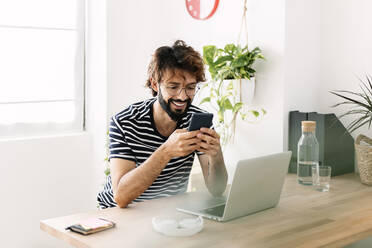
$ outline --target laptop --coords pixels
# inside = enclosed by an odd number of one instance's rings
[[[274,207],[278,204],[286,175],[287,174],[292,151],[279,153],[250,159],[241,160],[237,163],[230,190],[227,197],[214,197],[207,193],[193,192],[189,194],[185,203],[182,207],[177,208],[179,211],[204,217],[223,222],[251,214]]]

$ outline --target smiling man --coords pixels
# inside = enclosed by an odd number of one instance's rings
[[[192,113],[206,112],[191,104],[199,88],[199,82],[205,81],[203,61],[199,53],[182,41],[176,41],[172,47],[166,46],[158,48],[153,56],[148,69],[148,79],[146,85],[152,92],[153,98],[131,105],[111,118],[109,135],[110,139],[110,153],[109,157],[111,174],[108,178],[103,190],[98,195],[97,199],[101,208],[114,207],[114,206],[125,207],[132,202],[136,202],[178,194],[186,191],[188,181],[195,154],[197,154],[201,165],[206,186],[211,193],[216,196],[220,195],[225,191],[227,180],[227,174],[220,145],[219,135],[212,128],[204,128],[200,130],[189,132],[187,130]]]

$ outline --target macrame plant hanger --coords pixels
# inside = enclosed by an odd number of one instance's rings
[[[246,42],[247,47],[248,45],[248,30],[246,17],[247,7],[247,0],[244,0],[244,6],[242,18],[241,22],[240,29],[236,45],[240,44],[240,41],[243,29],[244,27]]]
[[[236,44],[239,45],[240,43],[241,38],[243,30],[244,29],[246,41],[246,45],[248,49],[248,30],[246,17],[247,7],[247,0],[244,0],[244,5],[242,18],[239,33],[238,38]],[[233,126],[232,133],[232,139],[234,142],[236,126],[236,122],[237,112],[235,112],[232,121]],[[239,96],[241,100],[242,98],[242,81],[243,80],[239,79]]]

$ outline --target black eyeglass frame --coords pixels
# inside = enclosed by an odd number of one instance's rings
[[[185,94],[188,96],[195,96],[200,89],[200,87],[199,83],[194,83],[196,84],[195,87],[194,92],[192,94],[188,94],[187,90],[187,86],[185,87],[180,87],[177,92],[169,92],[171,91],[171,87],[166,85],[166,83],[162,83],[160,84],[164,85],[165,89],[170,96],[179,96],[177,95],[181,94],[182,90],[185,90]],[[177,87],[178,89],[178,86]]]

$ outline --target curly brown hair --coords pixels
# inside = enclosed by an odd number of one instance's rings
[[[202,82],[206,81],[205,77],[204,66],[203,60],[199,52],[198,52],[181,40],[177,40],[171,47],[167,46],[163,46],[156,49],[155,53],[152,57],[151,61],[148,67],[148,78],[146,82],[145,86],[152,90],[152,95],[156,97],[157,92],[152,89],[151,84],[151,78],[156,82],[160,82],[166,70],[181,70],[186,71],[195,76],[197,82]]]

